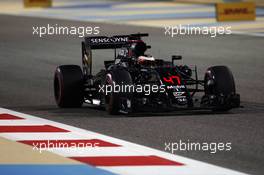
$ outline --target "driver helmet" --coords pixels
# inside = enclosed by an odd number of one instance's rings
[[[133,43],[131,46],[131,50],[133,54],[137,57],[142,56],[144,56],[145,51],[147,50],[147,46],[146,43],[142,42],[144,41],[138,41],[140,42]]]

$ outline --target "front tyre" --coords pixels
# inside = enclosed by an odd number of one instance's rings
[[[233,76],[231,71],[225,66],[214,66],[207,69],[204,80],[205,84],[204,83],[205,94],[202,100],[202,103],[206,103],[207,105],[208,106],[213,107],[213,110],[222,111],[226,111],[232,109],[230,108],[239,107],[240,105],[240,98],[238,94],[236,94],[235,84]]]
[[[106,86],[111,87],[111,91],[110,93],[105,95],[105,103],[106,111],[111,115],[115,115],[121,113],[127,113],[131,112],[132,108],[131,106],[132,96],[132,92],[122,92],[122,89],[119,93],[114,90],[115,86],[119,86],[119,88],[126,86],[132,86],[132,79],[130,73],[126,70],[121,68],[117,68],[110,71],[106,74],[105,83]]]
[[[84,94],[83,96],[84,91],[83,86],[83,74],[81,69],[80,66],[74,65],[63,65],[57,67],[55,72],[54,79],[54,94],[57,105],[62,108],[68,108],[81,107],[83,103],[84,99]]]

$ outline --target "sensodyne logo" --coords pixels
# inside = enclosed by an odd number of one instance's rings
[[[128,37],[104,37],[102,38],[91,38],[91,43],[109,43],[124,42],[128,42]]]

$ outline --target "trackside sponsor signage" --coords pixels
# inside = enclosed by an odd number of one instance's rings
[[[217,21],[234,21],[251,20],[255,20],[256,16],[255,7],[255,3],[253,2],[240,2],[236,3],[217,3],[216,6],[216,15]]]
[[[24,6],[25,8],[30,7],[51,7],[52,5],[52,0],[24,0]]]

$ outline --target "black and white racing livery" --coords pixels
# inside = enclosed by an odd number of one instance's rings
[[[62,108],[81,107],[84,102],[94,105],[105,107],[109,114],[113,114],[148,111],[171,111],[187,109],[193,110],[196,109],[208,109],[214,111],[226,111],[240,106],[240,96],[236,92],[235,84],[233,76],[230,70],[225,66],[212,66],[206,70],[203,81],[198,79],[196,65],[193,69],[186,65],[178,65],[174,63],[183,57],[175,55],[171,57],[171,61],[161,59],[157,59],[144,53],[150,47],[141,39],[149,34],[140,34],[121,35],[109,37],[104,36],[86,37],[82,44],[82,68],[77,65],[61,65],[56,68],[54,79],[54,92],[57,105]],[[113,49],[114,53],[113,60],[104,60],[104,69],[93,75],[92,72],[92,51],[98,49]],[[115,91],[113,90],[117,85],[131,88],[130,91]],[[155,86],[155,92],[154,90],[146,94],[144,87],[149,88]],[[140,89],[135,91],[131,90],[136,87]],[[108,88],[112,90],[105,93]]]

